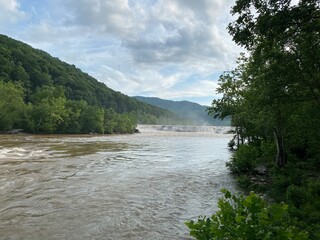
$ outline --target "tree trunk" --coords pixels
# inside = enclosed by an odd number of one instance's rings
[[[236,130],[237,138],[237,150],[239,148],[240,144],[240,136],[239,129],[237,126]]]
[[[274,132],[275,142],[277,147],[276,162],[277,164],[280,168],[285,166],[287,162],[286,154],[284,146],[284,141],[282,132],[280,132],[276,129],[278,128],[274,128]]]
[[[243,128],[241,125],[240,130],[241,143],[243,146],[244,142],[243,133]]]

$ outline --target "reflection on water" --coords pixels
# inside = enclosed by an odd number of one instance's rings
[[[22,135],[0,136],[0,239],[188,239],[188,230],[184,225],[185,220],[194,219],[199,215],[209,215],[214,209],[217,198],[221,196],[219,190],[223,187],[234,189],[234,182],[225,167],[225,163],[230,156],[226,146],[231,136],[211,132],[207,133],[158,132],[141,126],[141,134],[127,135],[103,136],[82,135],[78,136],[58,135],[42,136]]]

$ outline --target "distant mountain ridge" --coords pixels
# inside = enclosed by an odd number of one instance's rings
[[[147,103],[151,105],[166,109],[176,114],[182,118],[186,119],[196,125],[209,125],[222,126],[226,126],[230,125],[230,120],[223,120],[215,119],[207,114],[207,107],[193,102],[187,101],[178,101],[166,100],[154,97],[150,97],[134,96],[138,100]]]

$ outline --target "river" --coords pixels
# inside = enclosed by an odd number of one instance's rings
[[[0,239],[154,239],[190,239],[187,228],[184,224],[185,220],[196,219],[198,215],[209,215],[215,211],[221,188],[235,189],[235,182],[224,165],[231,157],[226,145],[231,137],[226,132],[226,128],[202,128],[198,131],[192,130],[165,128],[160,129],[154,126],[137,126],[142,133],[130,135],[4,135],[0,135]]]

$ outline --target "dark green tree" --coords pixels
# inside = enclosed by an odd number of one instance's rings
[[[316,133],[320,126],[318,114],[314,112],[314,106],[319,106],[320,92],[319,88],[320,70],[320,21],[319,0],[300,1],[298,5],[293,5],[290,0],[275,0],[271,1],[257,0],[238,0],[232,9],[232,13],[237,19],[229,25],[229,30],[235,42],[247,49],[249,56],[244,65],[240,65],[236,70],[221,77],[219,92],[224,94],[222,100],[214,100],[211,110],[219,110],[219,117],[232,116],[232,122],[242,142],[251,142],[252,140],[256,143],[262,140],[267,141],[273,138],[277,148],[276,161],[278,166],[283,167],[287,162],[288,154],[297,148],[305,148],[300,151],[319,153],[314,148],[314,137],[312,133]],[[302,133],[299,140],[295,137]],[[304,121],[307,115],[308,121]]]
[[[93,106],[87,106],[81,113],[80,118],[81,132],[84,133],[104,133],[104,109],[99,107]]]
[[[0,81],[0,110],[1,108],[0,115],[0,130],[3,131],[11,130],[12,128],[21,126],[22,124],[24,112],[26,108],[25,104],[23,100],[24,94],[23,88],[19,84],[15,84],[11,82],[6,82]]]
[[[26,116],[27,121],[28,125],[30,131],[34,133],[55,133],[58,127],[63,121],[67,113],[65,106],[66,100],[62,88],[56,87],[45,86],[38,89],[36,93],[32,97],[32,103],[29,104],[28,109]]]
[[[308,239],[320,239],[319,225],[320,219],[318,202],[320,197],[319,186],[320,152],[320,114],[318,110],[320,103],[320,3],[316,0],[301,0],[296,4],[289,0],[237,0],[231,12],[236,18],[228,28],[235,42],[246,49],[248,58],[241,58],[236,69],[221,76],[218,91],[223,94],[222,99],[214,100],[209,112],[218,111],[217,117],[231,116],[237,139],[237,149],[228,165],[231,171],[239,175],[243,185],[250,189],[255,188],[266,192],[276,202],[286,201],[289,203],[286,216],[284,220],[292,223],[282,230],[288,230],[293,224],[309,233]],[[235,201],[235,205],[230,205],[226,202],[222,202],[224,210],[219,212],[210,219],[200,219],[196,223],[190,222],[191,233],[200,239],[260,239],[258,234],[264,232],[259,230],[259,218],[254,221],[257,225],[244,226],[243,218],[238,215],[235,207],[238,203],[245,204],[245,211],[250,209],[248,203],[243,202],[227,193],[228,197]],[[272,231],[262,235],[261,239],[306,239],[308,235],[291,234],[282,236],[277,233],[272,237]],[[269,184],[261,184],[256,178],[261,178],[260,173]],[[262,174],[256,164],[260,164],[267,169]],[[276,231],[281,228],[281,223],[274,225]],[[269,217],[274,213],[270,212],[265,216]],[[272,226],[276,219],[267,225]],[[262,207],[263,212],[269,208]],[[258,216],[263,216],[262,211]],[[248,235],[242,238],[243,234]]]
[[[61,133],[76,134],[82,133],[82,122],[83,122],[81,118],[82,116],[88,108],[88,103],[82,100],[80,101],[71,100],[67,100],[66,104],[65,105],[66,111],[66,115],[64,115],[63,120],[59,126],[57,130],[57,132]]]

